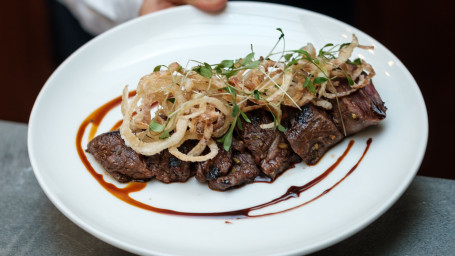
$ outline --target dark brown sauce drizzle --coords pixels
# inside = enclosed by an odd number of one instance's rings
[[[265,203],[251,207],[232,211],[207,213],[187,212],[183,212],[154,207],[135,200],[129,196],[130,193],[137,192],[145,188],[147,183],[130,182],[125,188],[119,188],[112,184],[104,181],[102,174],[98,174],[90,164],[82,147],[82,139],[89,124],[92,124],[88,139],[90,140],[95,136],[98,126],[106,114],[121,103],[121,97],[117,97],[102,106],[89,115],[82,123],[79,128],[76,139],[76,145],[77,151],[81,160],[87,169],[96,180],[109,192],[121,200],[131,205],[147,210],[162,214],[176,215],[181,216],[222,218],[237,219],[252,217],[260,217],[282,213],[304,206],[316,200],[329,192],[349,176],[358,166],[363,159],[370,147],[372,140],[371,138],[367,140],[366,147],[361,157],[358,161],[343,178],[317,196],[310,200],[293,207],[280,211],[256,215],[250,215],[251,212],[257,210],[265,208],[269,206],[274,205],[292,198],[299,197],[301,193],[309,189],[323,180],[338,166],[349,152],[355,141],[350,141],[346,149],[334,164],[317,177],[302,186],[292,186],[281,196],[275,199]],[[265,178],[257,178],[254,182],[265,182],[270,183],[271,181]],[[119,120],[110,130],[118,129],[122,123]],[[130,97],[135,95],[135,90],[129,94]]]
[[[123,120],[119,120],[115,125],[114,123],[114,126],[109,130],[112,131],[119,129],[123,122]]]

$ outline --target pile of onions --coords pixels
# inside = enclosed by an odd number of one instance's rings
[[[337,57],[331,58],[317,55],[314,45],[308,44],[301,49],[306,52],[304,56],[290,65],[284,61],[276,61],[260,58],[252,68],[242,68],[242,59],[237,60],[231,69],[239,69],[234,75],[227,76],[220,72],[214,72],[208,77],[193,69],[186,69],[177,63],[171,63],[165,71],[157,70],[141,78],[133,98],[128,99],[128,87],[124,88],[121,107],[123,122],[120,128],[121,135],[127,145],[140,154],[150,156],[167,149],[173,155],[183,161],[205,161],[216,156],[219,150],[215,141],[225,135],[235,123],[240,113],[262,108],[270,111],[279,123],[281,116],[281,104],[298,108],[310,102],[321,107],[328,109],[333,107],[329,100],[348,95],[367,85],[375,74],[371,65],[360,59],[356,65],[350,64],[348,61],[356,47],[367,49],[372,47],[360,46],[354,34],[352,42],[339,49]],[[345,78],[349,77],[352,82],[349,89],[337,93],[337,77]],[[182,153],[177,149],[187,140],[198,140],[197,145],[187,153]],[[321,83],[313,83],[313,91],[306,86],[308,78],[313,81],[319,77],[324,77]],[[273,129],[277,122],[260,125],[264,129]]]

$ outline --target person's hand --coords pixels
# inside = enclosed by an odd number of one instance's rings
[[[219,11],[226,6],[227,0],[144,0],[139,13],[140,15],[144,15],[153,12],[180,5],[189,4],[201,10],[211,12]]]

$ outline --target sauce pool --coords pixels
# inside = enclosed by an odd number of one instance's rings
[[[76,140],[76,148],[79,156],[83,164],[100,185],[117,198],[131,205],[150,211],[162,214],[196,217],[228,218],[236,219],[267,216],[286,212],[306,205],[316,200],[329,192],[343,181],[354,172],[368,151],[372,142],[371,138],[367,140],[365,149],[362,155],[355,165],[349,170],[343,178],[317,196],[312,199],[293,207],[280,211],[256,215],[251,214],[251,212],[271,206],[287,200],[293,198],[299,197],[301,193],[309,189],[323,180],[340,164],[352,148],[355,141],[351,140],[342,155],[338,157],[337,161],[316,178],[301,186],[292,186],[282,195],[268,202],[258,205],[238,210],[222,212],[183,212],[151,206],[138,201],[130,197],[130,193],[136,192],[140,191],[146,187],[147,183],[131,182],[127,184],[125,188],[119,188],[112,184],[105,181],[102,174],[96,172],[88,160],[82,145],[82,139],[90,123],[91,125],[88,135],[88,140],[93,139],[101,122],[106,114],[121,103],[121,97],[117,97],[103,105],[90,114],[81,124],[77,133]],[[122,122],[120,119],[110,130],[116,130],[121,126]],[[270,180],[258,178],[255,182],[270,182]],[[129,97],[135,96],[136,91],[131,91]]]

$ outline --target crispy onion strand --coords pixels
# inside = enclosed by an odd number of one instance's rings
[[[328,109],[333,108],[331,100],[348,95],[367,85],[375,74],[371,65],[360,59],[353,64],[349,59],[356,48],[372,49],[372,47],[359,45],[357,37],[353,35],[351,43],[340,46],[337,58],[333,54],[321,55],[310,43],[303,47],[304,54],[300,51],[296,61],[292,64],[262,58],[254,62],[257,66],[252,67],[242,64],[243,60],[239,60],[230,68],[238,70],[227,77],[218,69],[211,70],[209,74],[185,69],[175,62],[170,64],[165,71],[156,71],[141,78],[138,84],[137,93],[132,99],[128,99],[128,86],[123,91],[121,109],[123,117],[120,133],[126,144],[138,153],[149,156],[167,149],[173,155],[183,161],[205,161],[216,156],[219,150],[214,138],[220,138],[233,128],[240,119],[240,113],[262,108],[271,112],[276,120],[272,123],[260,125],[264,129],[275,128],[281,121],[281,104],[298,108],[309,103]],[[196,144],[187,154],[180,152],[178,148],[187,140],[198,140]],[[349,78],[350,86],[340,86],[340,80]],[[207,69],[208,63],[198,67]],[[211,151],[205,154],[207,148]]]

